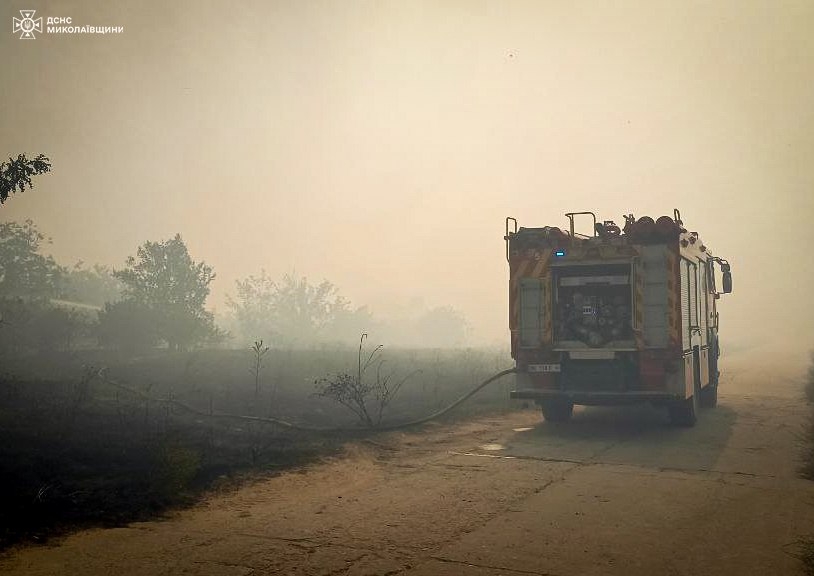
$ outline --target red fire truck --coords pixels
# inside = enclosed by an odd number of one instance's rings
[[[668,407],[672,423],[682,426],[694,426],[700,406],[716,406],[719,375],[718,298],[733,289],[729,262],[713,255],[697,233],[686,229],[677,209],[673,215],[658,218],[626,216],[623,228],[612,221],[598,222],[593,212],[567,213],[569,230],[547,226],[539,228],[521,228],[513,217],[506,218],[506,256],[509,263],[509,324],[511,335],[511,352],[517,368],[516,385],[511,397],[537,401],[547,421],[569,420],[575,404],[592,405],[622,404],[647,401]],[[575,232],[575,221],[594,224],[589,234]]]

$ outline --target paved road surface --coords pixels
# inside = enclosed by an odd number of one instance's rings
[[[323,574],[497,575],[682,574],[801,574],[794,554],[797,539],[814,534],[814,483],[797,478],[809,408],[801,401],[800,380],[745,371],[732,373],[724,380],[719,408],[704,412],[698,426],[687,430],[668,427],[666,415],[650,407],[580,409],[566,426],[545,425],[533,409],[452,426],[433,426],[417,433],[395,433],[349,447],[344,457],[211,498],[194,509],[179,513],[166,521],[135,524],[128,528],[87,531],[71,536],[57,546],[20,549],[0,560],[0,571],[14,574],[129,575],[192,574],[198,575]]]

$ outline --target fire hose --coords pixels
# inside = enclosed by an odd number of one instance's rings
[[[359,427],[347,428],[333,428],[317,427],[293,423],[279,418],[244,415],[210,411],[206,412],[171,397],[167,398],[158,398],[109,378],[104,369],[99,370],[96,374],[102,381],[109,385],[135,395],[145,400],[172,405],[196,416],[212,419],[228,419],[257,422],[277,425],[287,429],[314,432],[358,432],[367,430],[372,431],[391,431],[421,425],[436,419],[450,412],[491,383],[507,375],[516,373],[516,368],[511,368],[500,371],[481,382],[468,392],[447,406],[423,418],[397,424],[364,428]]]

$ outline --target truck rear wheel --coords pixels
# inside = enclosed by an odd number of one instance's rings
[[[540,401],[542,413],[545,420],[551,422],[564,422],[569,420],[572,416],[574,404],[570,400],[563,398],[553,398]]]

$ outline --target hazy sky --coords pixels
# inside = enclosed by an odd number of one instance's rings
[[[510,214],[526,226],[565,225],[564,211],[589,210],[620,223],[622,213],[657,216],[681,209],[685,224],[733,266],[735,292],[721,301],[722,338],[738,347],[794,339],[807,351],[814,342],[812,250],[814,242],[814,1],[594,2],[550,1],[252,1],[71,1],[3,0],[0,9],[3,81],[0,85],[0,155],[47,153],[54,173],[37,178],[35,189],[13,197],[0,210],[0,220],[32,219],[53,239],[52,252],[59,261],[121,265],[140,243],[181,233],[194,257],[213,265],[218,275],[209,304],[220,309],[235,280],[265,269],[274,277],[289,272],[334,282],[345,296],[383,316],[410,306],[452,305],[468,316],[480,341],[507,341],[507,264],[504,257],[503,219]],[[73,24],[124,26],[119,35],[42,34],[35,40],[19,40],[10,30],[20,9],[37,9],[37,16],[71,16]]]

